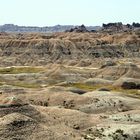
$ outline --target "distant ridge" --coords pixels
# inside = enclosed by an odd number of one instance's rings
[[[68,25],[63,25],[47,26],[43,27],[31,26],[20,26],[12,24],[3,24],[5,25],[1,25],[0,28],[0,32],[41,32],[48,33],[59,32],[63,32],[67,30],[71,30],[69,29],[74,28],[78,26]],[[101,28],[100,26],[89,26],[85,27],[90,31],[91,30],[97,30]]]

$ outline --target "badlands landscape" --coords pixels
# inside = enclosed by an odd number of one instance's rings
[[[97,31],[88,31],[84,25],[64,32],[50,33],[11,33],[1,32],[0,35],[0,140],[140,140],[140,28],[129,27],[129,25],[125,26],[118,24],[109,24]]]

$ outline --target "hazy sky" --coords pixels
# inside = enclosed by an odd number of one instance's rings
[[[0,24],[4,24],[11,23],[19,25],[46,26],[61,24],[64,25],[79,25],[83,24],[88,25],[102,25],[102,23],[115,22],[131,23],[135,21],[136,22],[140,22],[140,0],[0,0]]]

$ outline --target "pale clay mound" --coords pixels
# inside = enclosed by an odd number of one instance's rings
[[[12,104],[12,106],[0,106],[0,113],[1,116],[0,121],[0,131],[1,139],[38,139],[56,139],[60,139],[64,140],[71,139],[77,140],[84,139],[105,139],[114,140],[113,137],[119,137],[119,139],[123,139],[125,136],[129,140],[137,138],[140,138],[139,132],[140,104],[140,100],[130,97],[125,96],[120,93],[114,93],[102,91],[87,92],[87,93],[81,95],[72,93],[68,91],[67,92],[62,90],[55,92],[55,89],[48,90],[43,90],[42,93],[37,92],[32,94],[21,94],[17,96],[19,97],[11,96],[9,97],[3,96],[3,100],[1,100],[1,104]],[[30,105],[34,103],[36,105]],[[20,105],[18,105],[21,100]]]
[[[98,140],[107,140],[122,139],[131,140],[140,139],[139,131],[140,105],[140,100],[134,96],[128,94],[123,91],[123,93],[115,91],[98,91],[99,87],[96,90],[92,87],[100,85],[101,87],[112,86],[116,86],[115,84],[120,82],[122,78],[138,81],[135,77],[139,77],[139,67],[128,64],[118,64],[114,66],[107,66],[104,68],[78,67],[74,67],[54,65],[47,67],[45,67],[38,72],[33,74],[26,73],[19,74],[21,73],[1,74],[2,79],[5,80],[5,85],[1,85],[0,112],[0,139],[5,140],[19,139],[23,140],[25,139],[30,140],[34,139],[45,140],[82,140],[86,139],[91,140],[93,139]],[[103,70],[106,77],[113,75],[112,74],[114,70],[116,73],[112,79],[108,80],[108,78],[99,78]],[[24,83],[31,84],[38,84],[41,86],[29,87]],[[78,81],[77,85],[82,85],[86,87],[84,90],[82,87],[75,87]],[[19,77],[24,75],[25,75],[24,79]],[[8,82],[8,77],[10,77],[10,82]],[[92,75],[96,76],[95,78],[91,77]],[[88,86],[91,88],[89,92]],[[108,68],[110,71],[106,72]],[[29,75],[29,77],[25,76]]]

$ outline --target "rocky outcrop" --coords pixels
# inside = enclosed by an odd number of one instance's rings
[[[50,35],[40,34],[1,34],[0,37],[0,65],[6,65],[4,66],[15,65],[45,65],[49,63],[55,63],[53,62],[59,63],[72,61],[72,60],[76,62],[76,63],[85,62],[85,60],[88,60],[88,63],[91,64],[92,60],[99,58],[121,58],[130,57],[128,58],[136,57],[140,57],[140,42],[139,35],[138,31],[133,31],[129,33],[122,32],[124,33],[118,33],[110,35],[109,33],[92,33],[88,32],[82,33],[69,32],[65,33],[59,33]],[[83,32],[84,27],[81,27],[81,28]]]
[[[133,27],[140,28],[140,23],[135,23],[135,21],[132,25]]]
[[[89,32],[84,25],[79,26],[74,28],[69,29],[71,30],[66,30],[66,32],[75,32],[80,33]]]
[[[127,24],[125,25],[121,23],[123,22],[120,22],[116,23],[112,23],[104,24],[102,25],[103,29],[101,30],[106,31],[118,32],[119,30],[119,32],[122,31],[127,31],[132,30],[136,28],[140,28],[140,24],[139,23],[135,23],[135,22],[131,25],[132,24]]]
[[[103,24],[103,28],[106,29],[118,30],[122,30],[123,28],[123,24],[120,22],[116,23],[113,23]]]

